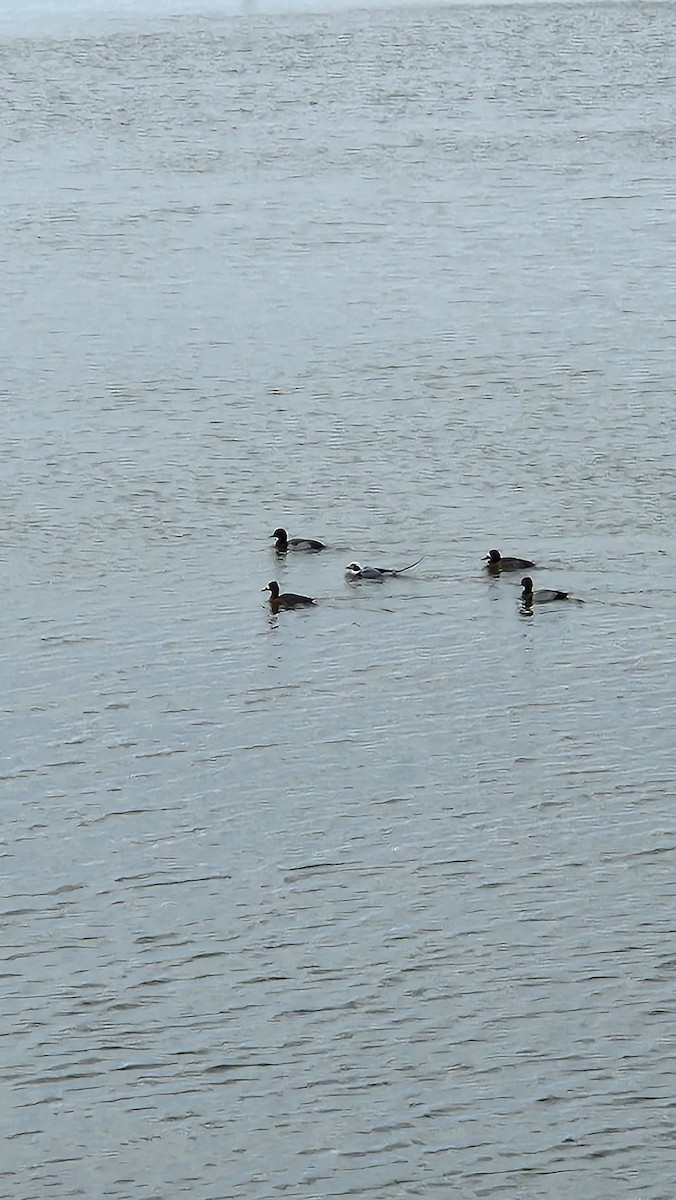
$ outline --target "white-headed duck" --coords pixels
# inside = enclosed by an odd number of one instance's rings
[[[354,580],[365,580],[382,582],[387,578],[391,578],[396,577],[418,565],[422,560],[422,558],[415,562],[399,569],[382,568],[369,566],[363,567],[357,562],[352,562],[346,566],[345,571],[349,579]]]

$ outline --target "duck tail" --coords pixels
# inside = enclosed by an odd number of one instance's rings
[[[412,563],[398,570],[396,574],[400,574],[413,568],[423,561],[424,555],[419,558],[419,559]]]

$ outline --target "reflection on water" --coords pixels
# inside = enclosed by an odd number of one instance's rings
[[[5,40],[6,116],[2,525],[5,566],[3,723],[5,982],[1,1009],[12,1103],[2,1111],[6,1194],[229,1197],[441,1195],[560,1198],[563,1179],[582,1200],[667,1200],[673,1127],[669,1042],[673,1001],[673,682],[668,650],[676,619],[669,569],[672,492],[672,35],[668,6],[535,7],[344,12],[231,21],[215,16],[125,20],[95,36]],[[493,545],[535,560],[534,581],[585,602],[521,606],[521,573],[487,573],[482,560]],[[281,523],[327,542],[322,555],[277,555],[267,534]],[[261,590],[267,580],[318,599],[312,611],[271,613]],[[417,569],[370,587],[345,578],[345,563],[407,564]]]

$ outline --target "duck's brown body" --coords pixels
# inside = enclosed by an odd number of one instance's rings
[[[502,571],[513,571],[532,568],[536,565],[534,562],[517,557],[508,556],[503,558],[499,550],[492,548],[484,560],[489,571],[498,574]]]
[[[317,601],[313,598],[295,593],[280,593],[279,585],[276,581],[272,581],[262,590],[270,592],[269,603],[270,607],[273,612],[315,605]]]

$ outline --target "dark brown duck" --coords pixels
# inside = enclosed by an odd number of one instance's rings
[[[279,585],[277,581],[272,581],[262,590],[271,592],[268,602],[273,612],[284,610],[310,606],[316,604],[316,600],[310,597],[293,593],[280,593]]]

